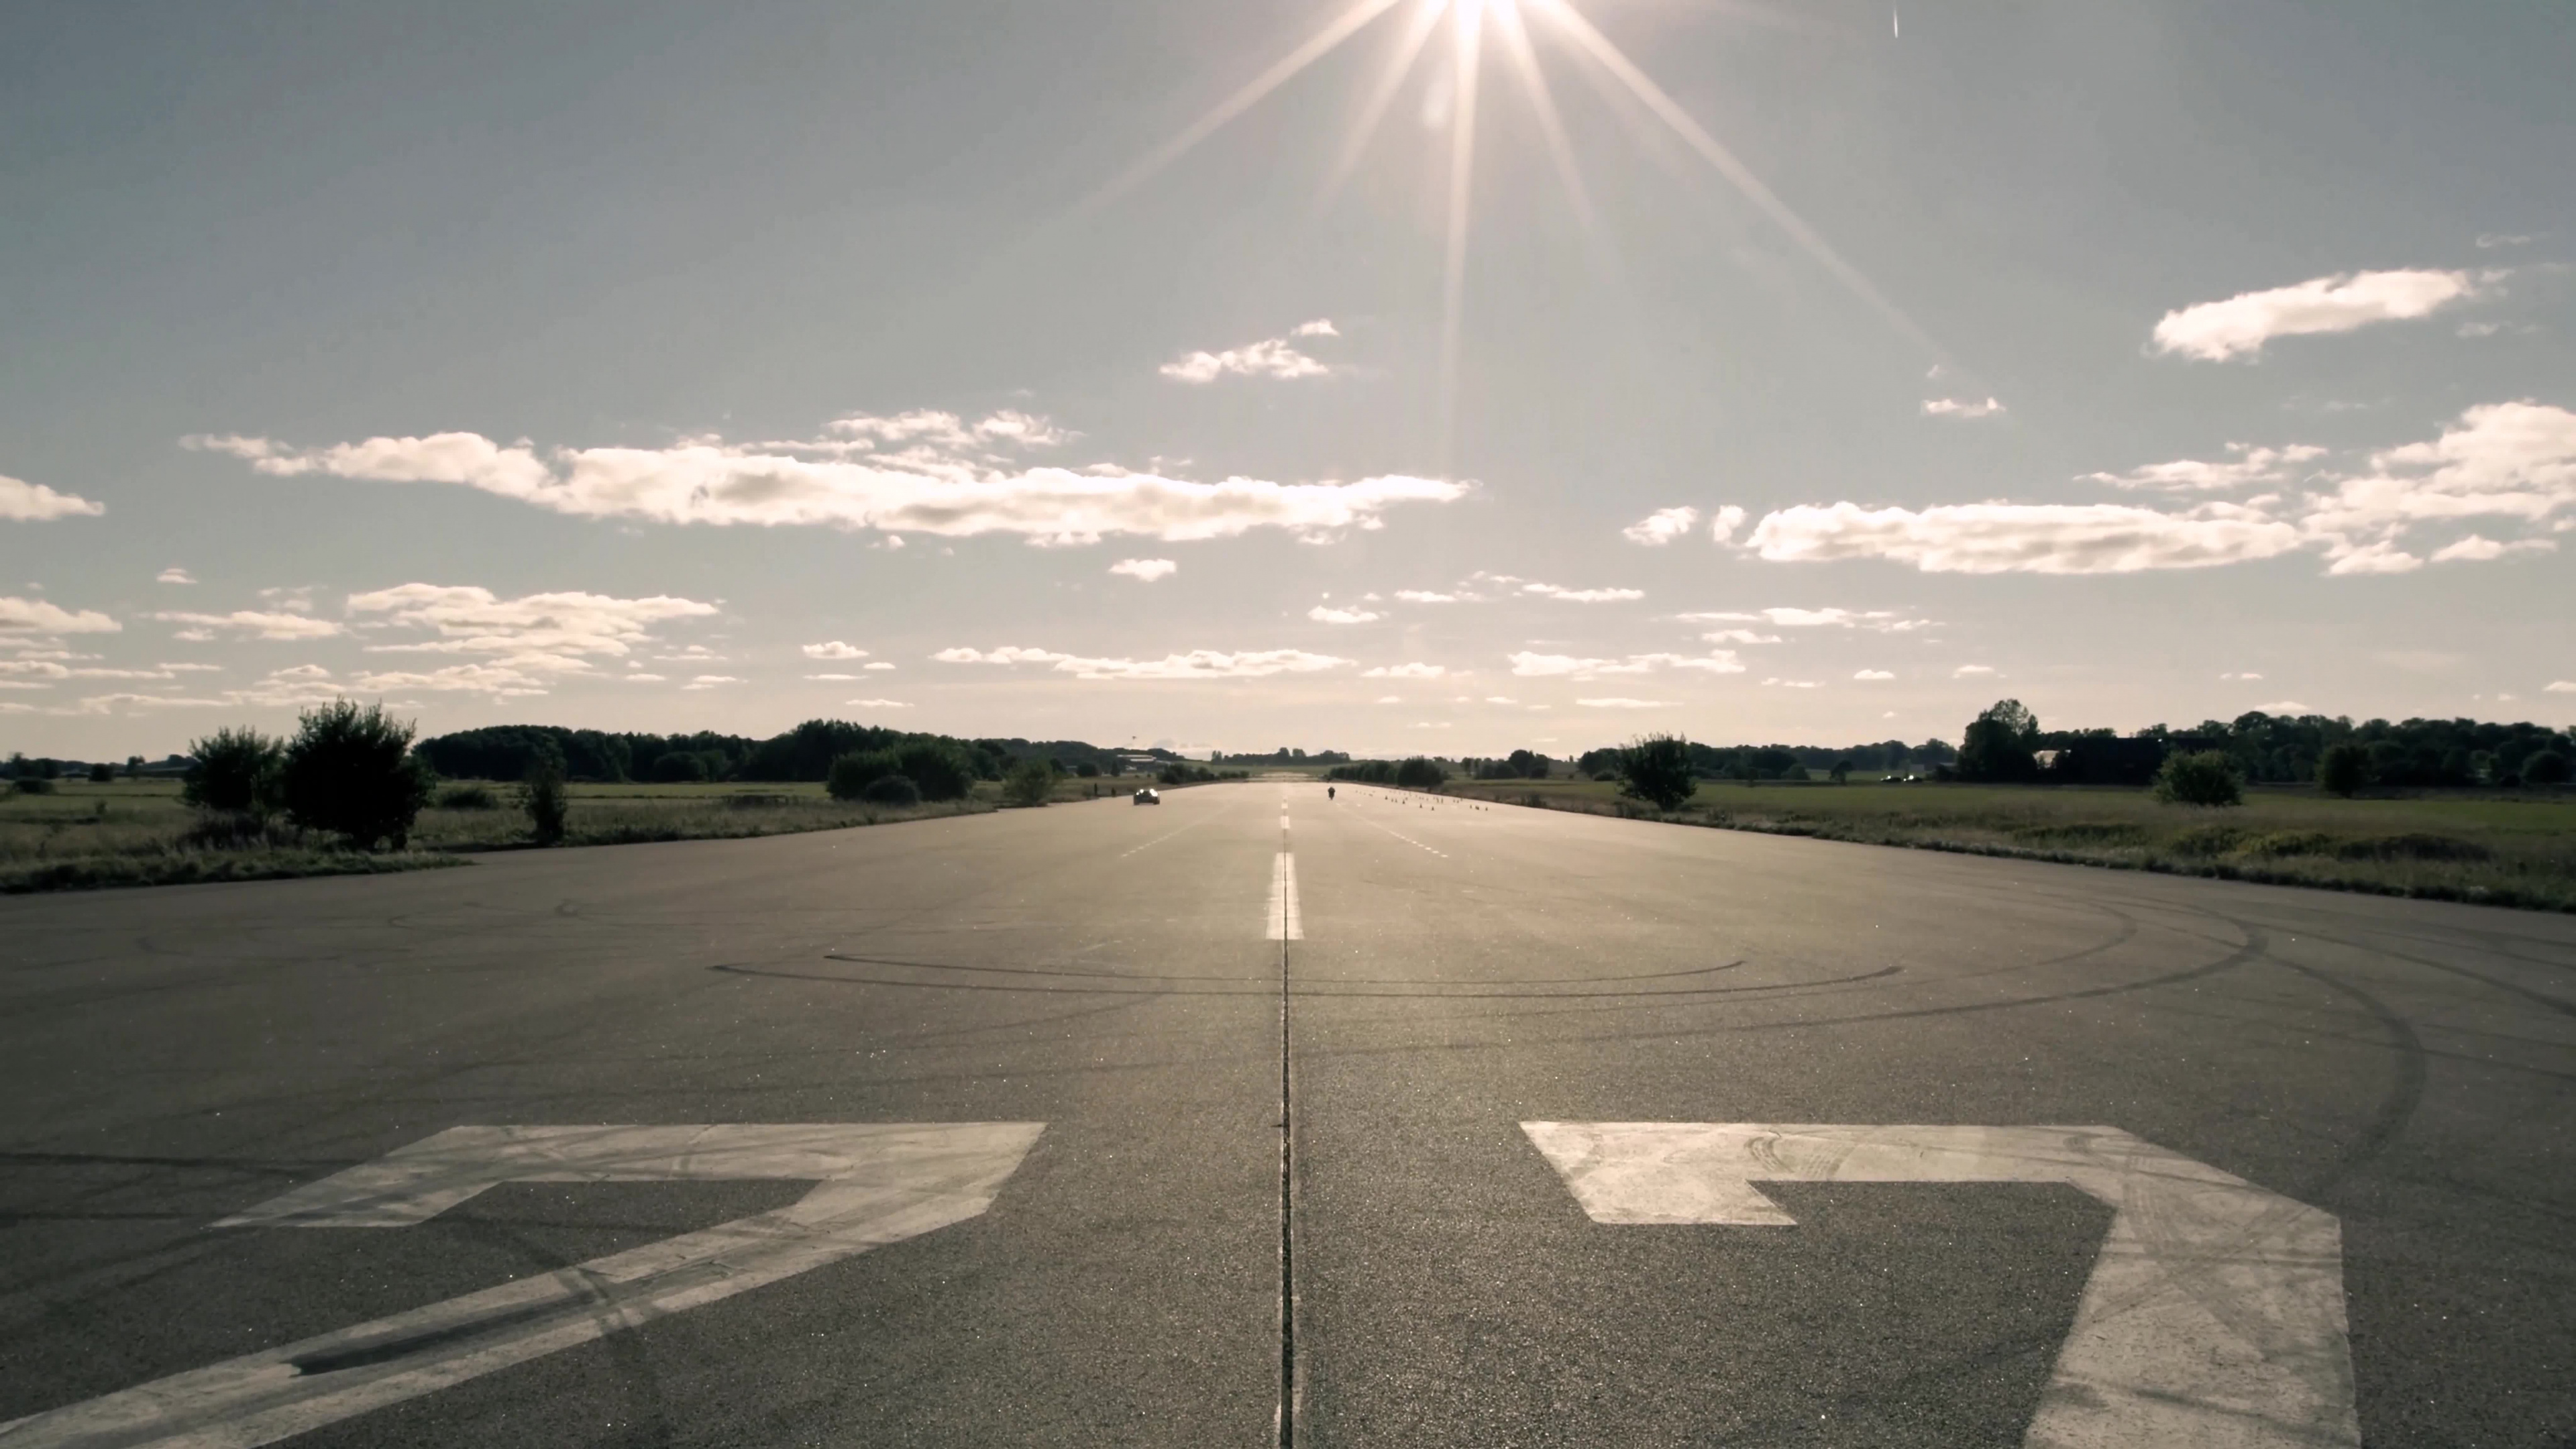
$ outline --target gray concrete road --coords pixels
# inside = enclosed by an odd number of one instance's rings
[[[2565,1444],[2576,1426],[2576,919],[1908,852],[1260,783],[831,835],[510,855],[462,871],[0,901],[0,1444],[1277,1444],[1283,1397],[1296,1443],[1319,1445]]]

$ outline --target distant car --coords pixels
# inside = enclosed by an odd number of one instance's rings
[[[1138,789],[1133,796],[1133,803],[1137,805],[1158,805],[1160,797],[1157,791],[1149,787]]]

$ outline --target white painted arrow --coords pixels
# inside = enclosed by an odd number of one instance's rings
[[[645,1323],[981,1215],[1039,1137],[1043,1123],[733,1124],[673,1126],[507,1126],[454,1128],[231,1216],[215,1226],[395,1228],[420,1223],[500,1183],[779,1179],[817,1182],[796,1204],[634,1249],[2,1424],[0,1446],[189,1446],[193,1449],[249,1449]]]
[[[1794,1221],[1753,1184],[1764,1181],[2064,1183],[2113,1207],[2113,1221],[2024,1444],[2052,1449],[2279,1449],[2359,1445],[2337,1222],[2332,1216],[2112,1128],[1528,1122],[1521,1125],[1596,1223],[1788,1226]]]

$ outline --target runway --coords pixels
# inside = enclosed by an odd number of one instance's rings
[[[459,871],[10,899],[0,917],[0,1444],[996,1445],[2564,1444],[2576,1426],[2576,919],[1639,823],[1358,788],[1263,782],[799,837],[499,854]]]

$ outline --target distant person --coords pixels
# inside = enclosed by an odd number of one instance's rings
[[[1328,785],[1328,802],[1336,797],[1336,787]]]

